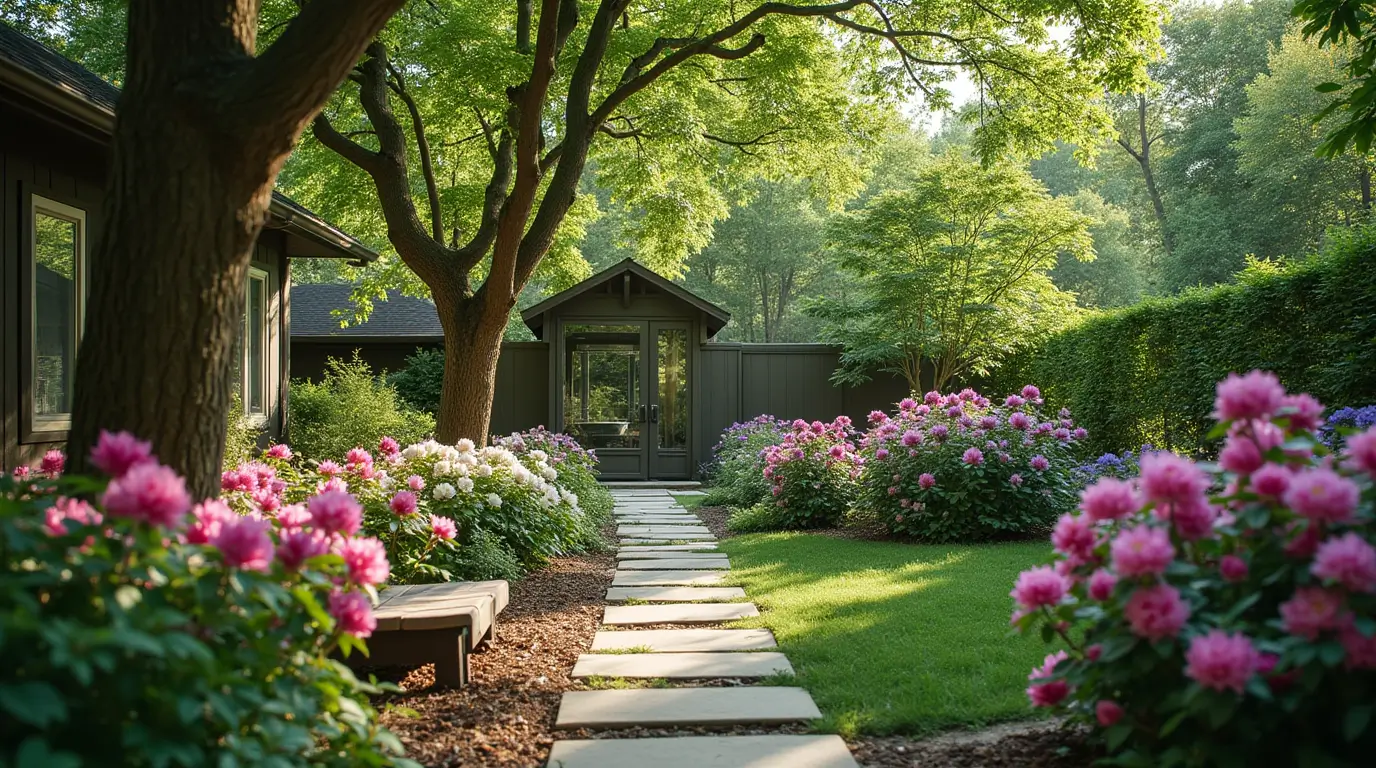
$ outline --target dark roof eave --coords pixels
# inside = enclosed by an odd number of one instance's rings
[[[629,258],[591,276],[583,281],[528,308],[521,313],[522,320],[538,339],[543,337],[543,313],[586,292],[619,272],[630,272],[654,284],[677,298],[701,311],[707,319],[710,332],[714,334],[728,323],[731,316],[728,311],[696,295]],[[711,321],[717,321],[714,329]]]
[[[83,128],[93,129],[101,136],[107,139],[113,135],[115,123],[115,113],[102,104],[98,104],[79,94],[69,92],[42,75],[10,60],[0,59],[0,85],[12,89],[20,94],[79,122]],[[352,259],[351,264],[358,267],[375,261],[380,257],[377,253],[303,208],[292,207],[280,193],[274,192],[269,211],[279,223],[276,227],[341,254],[338,258]]]
[[[352,343],[371,342],[394,343],[443,343],[443,336],[427,335],[385,335],[363,334],[343,334],[333,335],[291,333],[292,342],[331,343]]]

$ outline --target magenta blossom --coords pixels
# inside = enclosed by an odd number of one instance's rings
[[[1281,407],[1286,392],[1273,372],[1254,370],[1242,376],[1232,373],[1217,385],[1214,415],[1219,421],[1233,421],[1247,419],[1267,419]]]
[[[1020,574],[1010,595],[1023,607],[1030,610],[1045,607],[1051,607],[1061,602],[1065,595],[1068,587],[1067,580],[1051,568],[1043,566],[1024,571]]]
[[[43,457],[40,464],[40,470],[50,478],[56,478],[61,474],[65,466],[66,457],[61,450],[53,449],[46,452]]]
[[[1359,499],[1360,491],[1356,484],[1325,467],[1310,467],[1295,474],[1283,498],[1286,505],[1302,516],[1317,522],[1348,522],[1355,510]]]
[[[908,430],[901,436],[901,443],[906,447],[915,447],[923,442],[923,434],[915,430]]]
[[[218,538],[224,525],[236,519],[238,515],[223,501],[211,499],[196,505],[192,509],[192,522],[186,531],[185,538],[188,543],[195,544],[207,544]]]
[[[399,517],[407,517],[416,513],[418,508],[418,500],[414,493],[406,491],[396,493],[389,502],[389,506],[393,514]]]
[[[1136,635],[1154,641],[1177,636],[1192,612],[1175,588],[1165,584],[1157,584],[1152,586],[1135,590],[1124,607],[1124,616],[1128,620],[1130,629]]]
[[[1021,412],[1015,412],[1008,417],[1008,423],[1010,427],[1020,430],[1026,430],[1030,428],[1032,423],[1029,417],[1025,414]]]
[[[1376,478],[1376,427],[1372,427],[1364,432],[1348,437],[1346,447],[1346,464],[1355,469],[1359,469]]]
[[[413,491],[418,492],[424,489],[426,486],[425,480],[419,475],[415,475],[413,474],[407,478],[407,486]]]
[[[1065,514],[1060,517],[1054,528],[1051,539],[1056,550],[1061,553],[1087,560],[1092,552],[1096,540],[1092,522],[1084,516]]]
[[[332,478],[342,473],[343,469],[338,463],[331,460],[325,460],[319,462],[317,466],[317,471],[322,475]]]
[[[1021,391],[1021,395],[1028,400],[1037,401],[1041,396],[1040,390],[1035,386],[1030,384],[1023,387]]]
[[[155,526],[176,527],[180,525],[191,506],[191,499],[186,489],[184,479],[171,469],[154,463],[141,463],[127,470],[124,475],[111,481],[102,496],[102,504],[109,515],[143,521]]]
[[[1224,580],[1233,583],[1239,583],[1245,581],[1250,571],[1245,560],[1235,555],[1227,555],[1220,559],[1219,568],[1220,574]]]
[[[1250,438],[1240,435],[1232,435],[1227,440],[1219,456],[1219,463],[1222,468],[1230,472],[1243,475],[1248,475],[1260,469],[1264,463],[1264,459],[1260,450],[1255,442]]]
[[[1368,637],[1355,625],[1355,621],[1349,615],[1339,632],[1339,640],[1345,651],[1345,667],[1349,669],[1363,669],[1367,670],[1376,669],[1376,635]]]
[[[1186,654],[1186,675],[1204,687],[1220,691],[1229,690],[1242,695],[1246,684],[1258,667],[1259,655],[1251,640],[1243,634],[1229,634],[1220,629],[1214,629],[1207,634],[1193,639]]]
[[[344,539],[337,549],[345,563],[352,581],[361,585],[379,585],[386,581],[390,573],[390,567],[384,545],[379,539],[369,537]]]
[[[1100,726],[1107,728],[1113,726],[1123,717],[1124,713],[1122,706],[1111,700],[1101,700],[1096,703],[1095,708],[1096,719]]]
[[[352,535],[358,531],[362,523],[362,508],[352,496],[342,491],[327,491],[310,499],[306,504],[314,525],[326,533],[337,533]]]
[[[1022,475],[1018,473],[1014,473],[1009,476],[1008,480],[1009,484],[1015,487],[1020,487],[1024,483],[1024,479]]]
[[[451,540],[455,538],[457,534],[457,527],[454,521],[449,518],[432,514],[430,517],[430,523],[432,532],[435,537],[442,540]]]
[[[984,457],[982,451],[975,447],[971,447],[965,451],[962,457],[962,462],[971,466],[978,466],[984,463]]]
[[[1049,460],[1045,457],[1041,455],[1034,455],[1029,462],[1032,469],[1039,472],[1045,471],[1049,468],[1050,464]]]
[[[127,432],[112,433],[101,429],[96,445],[92,450],[90,456],[92,464],[106,474],[114,478],[122,477],[129,469],[140,464],[152,462],[151,443],[139,440]]]
[[[280,460],[288,461],[293,458],[293,453],[288,445],[281,443],[277,443],[270,446],[265,453],[267,457]]]
[[[277,549],[277,558],[289,572],[298,570],[311,558],[326,554],[329,550],[329,544],[323,533],[316,531],[306,531],[298,529],[284,532],[281,536],[280,544]]]
[[[920,488],[924,490],[928,490],[935,486],[937,483],[935,476],[930,473],[923,473],[919,476],[918,483]]]
[[[304,504],[291,504],[283,507],[276,515],[279,524],[284,531],[300,529],[311,523],[311,515]]]
[[[1118,582],[1117,577],[1107,570],[1100,568],[1091,575],[1088,588],[1090,597],[1095,600],[1101,602],[1109,600]]]
[[[1376,550],[1357,533],[1350,532],[1342,536],[1328,539],[1318,547],[1311,570],[1315,576],[1326,581],[1336,582],[1352,592],[1369,593],[1376,592]]]
[[[217,536],[211,539],[210,544],[220,550],[226,566],[247,571],[268,572],[274,552],[274,545],[269,533],[271,526],[269,521],[252,517],[237,516],[233,519],[224,521]]]
[[[1194,462],[1165,451],[1142,455],[1140,462],[1140,486],[1143,494],[1148,500],[1162,502],[1192,501],[1204,495],[1209,485],[1209,478]]]
[[[1251,489],[1259,495],[1273,499],[1280,499],[1288,489],[1292,478],[1292,471],[1283,465],[1277,464],[1266,464],[1251,475]]]
[[[1099,521],[1118,519],[1126,516],[1139,509],[1143,505],[1131,483],[1111,477],[1104,477],[1082,490],[1079,508],[1092,520]]]
[[[1130,577],[1148,575],[1161,575],[1173,560],[1175,551],[1166,530],[1145,525],[1139,525],[1121,531],[1109,547],[1114,568],[1121,575]]]
[[[1027,678],[1031,684],[1025,692],[1035,707],[1054,707],[1067,697],[1070,691],[1069,684],[1063,680],[1052,680],[1056,666],[1069,657],[1064,650],[1046,657],[1041,667],[1033,669]]]
[[[336,620],[340,631],[363,638],[369,637],[376,628],[376,620],[373,614],[371,605],[366,595],[355,591],[348,592],[336,591],[329,596],[328,606],[329,612]]]
[[[1279,609],[1284,629],[1291,634],[1314,641],[1322,631],[1339,628],[1342,617],[1342,598],[1335,593],[1319,587],[1303,587],[1296,590],[1291,599],[1282,604]]]
[[[1281,409],[1288,416],[1291,429],[1301,431],[1315,431],[1319,429],[1324,408],[1322,403],[1307,393],[1292,394],[1282,397]]]
[[[391,456],[400,452],[400,445],[397,440],[389,436],[385,436],[380,439],[378,449],[380,454],[384,456]]]

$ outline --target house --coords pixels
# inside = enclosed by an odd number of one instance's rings
[[[830,381],[842,351],[831,345],[725,343],[712,341],[729,320],[728,312],[629,259],[523,311],[520,317],[539,341],[504,343],[498,363],[490,430],[497,435],[542,425],[568,433],[599,454],[601,475],[608,480],[684,479],[696,476],[725,427],[761,414],[826,421],[843,414],[860,423],[873,409],[888,409],[909,393],[902,378],[880,373],[862,386],[837,386]],[[302,375],[301,362],[310,359],[313,372],[322,370],[325,355],[349,359],[355,351],[376,370],[395,370],[417,347],[440,346],[442,338],[434,305],[402,296],[376,305],[368,324],[341,329],[332,309],[348,310],[350,286],[295,286],[292,334],[293,375]]]
[[[89,247],[101,229],[105,178],[118,89],[57,53],[0,23],[0,467],[35,462],[46,450],[63,444],[69,424],[73,367],[82,329]],[[378,258],[372,250],[284,196],[274,194],[270,221],[257,243],[248,278],[238,369],[240,399],[246,414],[268,435],[280,436],[285,420],[290,352],[290,263],[295,257],[340,258],[361,264]]]
[[[352,284],[298,284],[292,288],[291,377],[317,381],[323,378],[328,358],[351,359],[356,353],[377,373],[398,371],[405,366],[407,357],[419,349],[443,349],[443,333],[435,306],[431,301],[404,295],[397,290],[388,290],[385,301],[375,301],[367,321],[341,328],[341,317],[334,312],[351,313],[353,305],[351,301]]]

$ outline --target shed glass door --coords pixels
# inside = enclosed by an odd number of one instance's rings
[[[650,334],[654,358],[654,376],[649,394],[649,438],[651,442],[650,477],[658,479],[685,479],[690,476],[689,441],[691,420],[689,329],[687,323],[650,323]]]
[[[645,385],[650,361],[643,355],[645,330],[644,323],[599,324],[589,323],[571,323],[564,326],[563,342],[562,407],[562,430],[598,454],[601,476],[611,479],[637,479],[645,477],[648,448],[652,437],[645,434],[646,410]]]

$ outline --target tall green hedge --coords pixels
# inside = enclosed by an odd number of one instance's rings
[[[1091,316],[1002,366],[985,388],[989,391],[1014,391],[1025,382],[1037,383],[1052,406],[1071,408],[1076,422],[1090,430],[1090,448],[1101,452],[1135,449],[1145,443],[1189,453],[1204,453],[1216,382],[1230,372],[1260,368],[1274,371],[1291,391],[1307,391],[1331,406],[1376,403],[1376,228],[1362,228],[1335,234],[1321,254],[1281,270],[1251,270],[1236,284],[1192,291],[1173,298],[1148,300],[1125,309]]]

